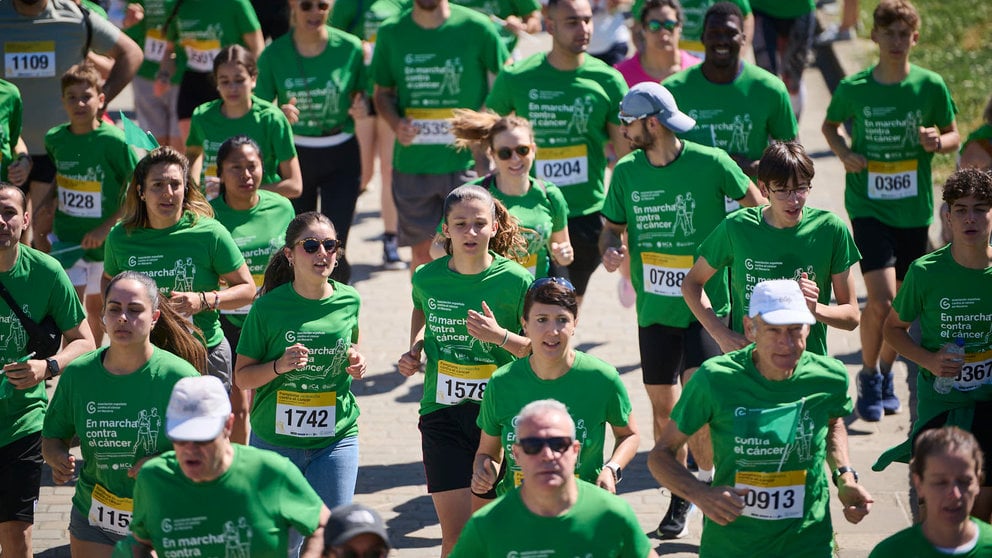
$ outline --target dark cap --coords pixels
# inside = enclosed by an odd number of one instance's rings
[[[324,538],[326,547],[341,546],[354,537],[361,534],[370,533],[378,535],[385,544],[387,548],[391,547],[384,523],[376,511],[364,505],[354,503],[336,507],[331,510],[331,516],[325,528]]]

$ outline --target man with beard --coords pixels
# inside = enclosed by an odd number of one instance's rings
[[[741,59],[741,49],[745,42],[743,16],[739,6],[729,2],[720,2],[710,7],[704,18],[702,40],[706,55],[701,64],[670,76],[663,83],[671,92],[682,109],[697,121],[695,128],[679,137],[705,145],[716,147],[728,152],[749,177],[754,178],[757,173],[758,162],[770,138],[781,141],[793,140],[798,134],[797,123],[790,104],[789,93],[780,79],[771,73]]]
[[[374,101],[376,110],[396,133],[393,180],[393,193],[399,216],[399,244],[412,247],[411,274],[420,265],[430,261],[429,249],[442,213],[444,199],[451,190],[475,178],[472,153],[453,147],[454,138],[448,124],[455,108],[479,109],[483,105],[488,89],[488,72],[497,74],[509,55],[488,18],[471,9],[449,4],[449,0],[415,0],[411,10],[386,22],[379,28],[371,71],[375,82]]]
[[[606,221],[600,241],[604,267],[612,273],[626,258],[631,257],[631,280],[637,294],[636,303],[643,380],[652,405],[655,441],[665,428],[678,397],[680,376],[683,383],[705,359],[722,354],[719,346],[695,318],[682,297],[681,284],[694,262],[698,246],[725,217],[724,196],[750,207],[764,202],[763,196],[725,152],[677,138],[693,129],[697,122],[679,110],[671,93],[658,83],[646,82],[633,86],[620,105],[619,119],[633,152],[617,162],[602,213]],[[663,538],[679,538],[687,533],[686,521],[692,504],[673,494],[670,506],[656,533]],[[707,283],[706,290],[716,315],[725,320],[730,308],[726,271],[719,272]],[[711,473],[712,452],[705,432],[691,443],[704,482]],[[621,235],[627,231],[629,251],[621,244]],[[684,446],[677,455],[682,463],[687,459]]]
[[[498,76],[486,101],[487,107],[502,115],[513,113],[531,121],[538,149],[535,165],[537,177],[560,187],[569,208],[568,230],[575,256],[572,264],[552,274],[567,274],[575,289],[580,304],[590,278],[601,261],[597,243],[603,225],[599,213],[605,197],[604,175],[607,164],[604,148],[609,140],[619,157],[628,152],[615,111],[627,88],[622,75],[610,66],[586,53],[592,31],[593,12],[588,0],[549,0],[546,21],[553,42],[550,52],[535,54],[503,70]]]
[[[107,104],[131,81],[143,58],[141,48],[106,19],[92,16],[71,0],[13,0],[0,3],[0,52],[0,74],[19,89],[23,102],[24,123],[22,135],[31,156],[32,168],[28,181],[23,188],[31,193],[30,201],[34,211],[40,209],[41,198],[55,178],[55,166],[45,151],[44,136],[50,129],[65,122],[64,112],[52,109],[61,105],[60,77],[72,66],[85,61],[88,50],[111,57],[115,62],[103,86],[103,91]],[[37,226],[50,230],[50,222]]]

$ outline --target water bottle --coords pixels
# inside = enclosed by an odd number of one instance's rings
[[[959,356],[953,361],[963,363],[965,352],[965,340],[961,337],[957,337],[954,342],[946,344],[943,350],[946,354]],[[956,378],[936,376],[934,380],[933,388],[935,392],[942,394],[948,394],[952,389]]]

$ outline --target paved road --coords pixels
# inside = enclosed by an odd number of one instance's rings
[[[360,430],[361,457],[356,499],[378,509],[386,520],[397,551],[394,556],[415,558],[439,555],[440,531],[430,498],[426,493],[417,428],[417,409],[422,390],[421,378],[404,379],[395,369],[396,359],[407,346],[411,305],[407,271],[382,271],[378,195],[374,188],[359,199],[356,224],[352,229],[349,250],[356,286],[363,299],[361,316],[362,348],[369,359],[369,377],[352,385],[361,407]],[[637,421],[645,434],[639,453],[627,471],[619,493],[632,504],[646,533],[655,529],[668,505],[668,492],[659,488],[647,470],[645,458],[650,448],[650,407],[641,384],[634,312],[619,306],[616,293],[617,276],[598,270],[593,277],[575,336],[577,347],[617,366],[631,395]],[[870,465],[880,451],[905,439],[909,424],[907,412],[874,424],[851,419],[849,428],[852,462],[876,500],[871,515],[857,527],[845,523],[835,497],[831,500],[840,558],[865,557],[876,542],[911,523],[907,495],[907,468],[899,463],[883,473],[872,473]],[[800,137],[816,162],[816,176],[809,204],[830,210],[847,219],[843,207],[844,169],[830,152],[819,131],[830,95],[819,71],[813,68],[806,75],[809,91],[808,108],[800,123]],[[47,558],[69,556],[67,527],[72,487],[52,487],[49,475],[42,489],[34,535],[36,552]],[[846,363],[853,374],[860,360],[858,333],[840,332],[831,328],[828,343],[832,354]],[[686,558],[697,554],[702,519],[696,512],[689,537],[675,541],[655,541],[658,554]],[[897,393],[906,402],[905,367],[897,363]],[[844,47],[855,53],[863,52],[864,46]],[[858,274],[859,297],[864,298],[864,289]]]

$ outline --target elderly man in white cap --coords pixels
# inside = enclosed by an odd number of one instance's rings
[[[705,359],[721,354],[720,347],[694,317],[682,296],[681,283],[695,261],[696,249],[725,216],[725,196],[751,207],[764,202],[763,196],[728,155],[721,150],[679,139],[675,134],[692,129],[696,121],[680,111],[668,89],[656,83],[646,82],[633,86],[620,103],[621,130],[634,151],[616,163],[602,213],[606,222],[599,242],[604,266],[610,273],[629,261],[631,280],[636,296],[642,376],[652,407],[655,441],[664,429],[679,393],[679,387]],[[675,495],[656,533],[663,538],[678,538],[686,535],[686,520],[692,505]],[[706,286],[717,316],[726,317],[730,311],[727,276],[723,271]],[[710,472],[712,461],[705,431],[690,444],[704,479]],[[679,459],[685,463],[686,450],[680,450]],[[627,246],[620,240],[626,231]]]
[[[649,467],[659,482],[699,506],[705,515],[699,557],[749,556],[758,548],[768,556],[832,557],[834,535],[828,507],[830,494],[824,462],[829,466],[847,521],[857,523],[868,514],[872,501],[849,462],[844,419],[854,408],[848,393],[848,374],[842,362],[804,350],[811,323],[816,323],[797,281],[771,280],[756,284],[744,328],[752,345],[706,361],[688,383],[668,425],[648,458]],[[706,424],[710,427],[716,465],[713,485],[697,481],[676,459],[676,453],[688,436]]]
[[[139,474],[134,494],[134,515],[130,526],[134,541],[121,541],[132,544],[133,556],[150,556],[153,549],[160,556],[171,556],[179,549],[187,556],[249,556],[253,558],[286,558],[288,533],[291,526],[306,536],[301,556],[319,558],[323,545],[323,530],[331,513],[296,467],[285,458],[268,451],[231,443],[229,439],[233,422],[229,398],[220,379],[210,376],[182,378],[174,387],[166,412],[166,432],[175,449],[146,462]]]

